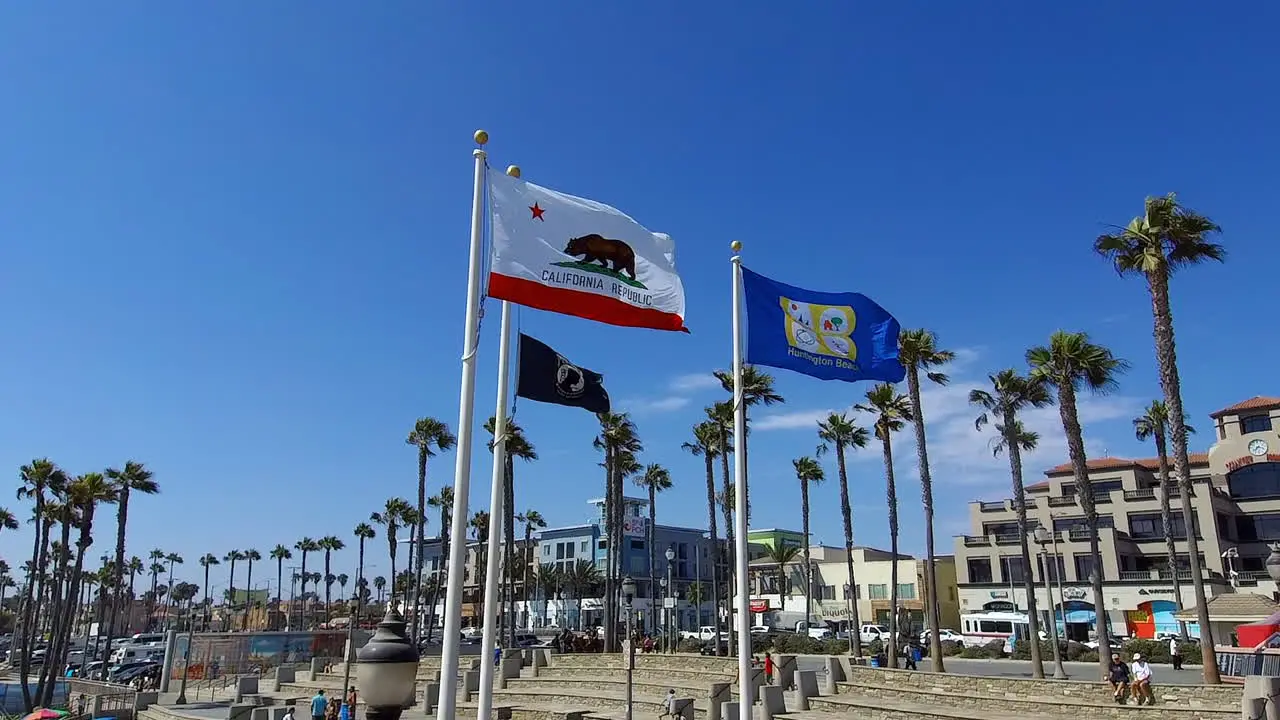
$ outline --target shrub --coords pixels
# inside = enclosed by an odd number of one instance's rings
[[[1016,640],[1010,658],[1022,660],[1030,660],[1031,656],[1031,646],[1028,640],[1024,639]],[[1053,646],[1051,641],[1041,641],[1039,644],[1042,659],[1047,660],[1053,658]]]
[[[777,652],[791,654],[822,654],[824,646],[823,642],[798,633],[782,633],[775,637],[773,647]]]
[[[850,645],[849,641],[841,639],[829,639],[821,643],[823,647],[821,653],[829,655],[844,655],[849,653],[850,649]]]
[[[687,653],[699,653],[702,645],[702,641],[694,639],[682,639],[678,644],[676,648],[678,652]]]
[[[943,656],[955,656],[960,655],[964,648],[961,643],[954,641],[943,641],[942,646]]]

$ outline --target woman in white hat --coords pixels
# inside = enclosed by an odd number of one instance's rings
[[[1133,680],[1132,689],[1138,705],[1142,705],[1145,697],[1148,705],[1154,705],[1154,700],[1151,685],[1152,670],[1141,654],[1135,652],[1133,656],[1132,669]]]

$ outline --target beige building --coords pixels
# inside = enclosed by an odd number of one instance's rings
[[[852,616],[851,596],[856,597],[860,622],[887,624],[890,615],[893,556],[887,551],[866,547],[854,547],[852,556],[857,590],[850,593],[846,552],[843,548],[812,546],[810,555],[814,571],[814,585],[809,604],[811,622],[841,628]],[[750,563],[751,602],[760,610],[753,613],[753,624],[790,627],[804,618],[805,600],[802,556],[798,555],[781,573],[777,562],[765,554],[752,553],[756,556]],[[925,561],[908,555],[898,554],[898,603],[909,613],[914,629],[922,629],[924,625],[924,575]],[[943,627],[955,627],[959,619],[959,609],[955,559],[950,556],[938,556],[935,562],[939,587],[939,612]]]
[[[1044,618],[1050,605],[1044,571],[1054,586],[1052,606],[1071,637],[1086,638],[1098,614],[1088,585],[1091,573],[1100,572],[1104,587],[1105,614],[1113,631],[1141,637],[1177,630],[1175,598],[1162,524],[1157,460],[1107,457],[1089,460],[1090,479],[1099,517],[1098,537],[1101,547],[1101,567],[1095,568],[1089,553],[1090,530],[1086,529],[1069,463],[1048,469],[1045,480],[1026,487],[1029,525],[1053,530],[1051,542],[1042,547],[1032,545],[1037,604]],[[1215,442],[1207,453],[1191,454],[1193,530],[1197,538],[1209,596],[1238,592],[1254,592],[1273,597],[1276,589],[1264,570],[1270,543],[1280,539],[1280,397],[1255,397],[1210,414]],[[1011,500],[972,502],[968,508],[972,533],[955,539],[961,613],[1026,608],[1016,515]],[[1168,490],[1173,507],[1173,530],[1182,607],[1194,607],[1180,491],[1175,487]]]

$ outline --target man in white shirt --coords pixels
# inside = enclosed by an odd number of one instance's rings
[[[1142,705],[1145,697],[1148,705],[1154,705],[1154,700],[1151,685],[1152,670],[1142,655],[1134,653],[1132,667],[1133,680],[1132,689],[1138,705]]]
[[[1181,657],[1177,637],[1171,637],[1169,641],[1169,652],[1174,670],[1182,670],[1182,655]]]

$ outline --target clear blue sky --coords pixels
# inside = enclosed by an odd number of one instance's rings
[[[528,180],[614,204],[677,241],[692,335],[616,328],[526,310],[521,327],[605,376],[618,409],[632,411],[647,448],[642,459],[671,467],[677,487],[659,501],[660,521],[697,526],[706,520],[701,463],[679,450],[705,406],[722,395],[696,377],[730,362],[728,241],[743,240],[747,266],[794,285],[868,293],[910,327],[928,326],[961,355],[952,389],[928,394],[943,551],[966,529],[967,500],[1008,495],[1007,469],[972,432],[966,390],[1060,328],[1087,330],[1134,363],[1118,394],[1084,405],[1091,452],[1147,455],[1131,435],[1130,418],[1157,393],[1146,291],[1138,280],[1120,280],[1089,248],[1097,233],[1140,212],[1143,196],[1172,191],[1225,226],[1230,262],[1176,278],[1175,309],[1186,402],[1200,426],[1210,410],[1277,388],[1263,380],[1279,347],[1269,324],[1276,293],[1256,273],[1275,264],[1274,230],[1263,223],[1278,194],[1274,29],[1280,11],[1261,4],[1214,11],[1200,3],[521,3],[387,2],[8,4],[0,12],[0,334],[0,468],[46,455],[76,473],[139,459],[154,470],[164,494],[135,503],[128,551],[141,555],[154,546],[186,555],[185,578],[198,576],[197,555],[335,533],[344,538],[389,496],[415,494],[415,453],[402,441],[418,415],[456,423],[470,189],[471,131],[487,128],[493,166],[520,163]],[[753,418],[754,526],[799,526],[799,494],[789,461],[814,450],[814,415],[854,403],[864,387],[778,374],[787,405]],[[602,482],[589,414],[525,402],[517,414],[542,458],[518,469],[518,501],[561,525],[582,521]],[[858,542],[885,545],[883,473],[875,450],[852,465]],[[904,550],[923,549],[910,431],[899,437]],[[493,414],[496,305],[479,356],[478,418]],[[840,542],[835,482],[814,490],[815,539]],[[1055,411],[1031,418],[1046,448],[1027,463],[1036,473],[1064,459]],[[0,534],[0,554],[16,567],[29,552],[28,530]],[[476,446],[474,509],[487,504],[488,453]],[[430,465],[430,493],[453,480],[451,452]],[[91,553],[109,550],[112,532],[102,529]],[[380,538],[370,561],[387,572]]]

